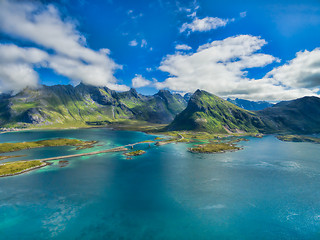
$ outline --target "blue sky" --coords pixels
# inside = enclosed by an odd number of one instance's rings
[[[320,1],[238,1],[234,0],[216,1],[203,0],[193,1],[172,1],[160,0],[142,1],[106,0],[16,1],[2,0],[0,6],[0,91],[18,91],[27,86],[35,87],[41,84],[77,84],[81,82],[98,86],[107,86],[116,90],[125,90],[133,86],[142,94],[154,94],[160,89],[167,89],[177,92],[192,92],[198,88],[203,89],[223,97],[237,97],[255,100],[283,100],[319,94],[320,74]]]

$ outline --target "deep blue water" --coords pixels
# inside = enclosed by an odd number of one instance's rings
[[[147,153],[129,160],[119,153],[113,153],[69,159],[69,165],[63,168],[59,167],[58,161],[48,167],[14,177],[0,178],[0,239],[320,239],[320,145],[308,143],[288,143],[279,141],[273,136],[267,136],[261,139],[251,137],[249,142],[240,143],[245,150],[222,154],[194,154],[187,151],[188,145],[183,143],[149,148],[147,144],[139,147],[147,149]],[[104,129],[86,129],[82,130],[40,131],[17,132],[0,135],[0,142],[26,141],[64,137],[100,141],[96,148],[77,151],[72,147],[41,148],[17,152],[13,154],[27,154],[26,157],[9,160],[31,159],[99,150],[150,139],[156,137],[137,132],[115,131]]]

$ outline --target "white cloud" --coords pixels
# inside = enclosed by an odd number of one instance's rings
[[[179,44],[175,46],[175,49],[178,50],[189,50],[193,49],[189,46],[185,44]]]
[[[36,87],[38,83],[38,76],[37,72],[33,69],[36,64],[38,66],[45,65],[48,57],[48,54],[45,52],[35,48],[19,48],[18,46],[11,44],[0,44],[0,92],[7,92],[13,90],[14,92],[18,92],[28,86],[32,87]]]
[[[95,51],[87,47],[85,37],[77,31],[74,22],[63,20],[57,8],[52,5],[42,5],[36,2],[26,2],[2,0],[0,3],[0,31],[16,38],[26,40],[41,46],[48,50],[53,50],[53,54],[48,57],[48,66],[60,74],[68,77],[74,81],[81,81],[87,84],[98,86],[116,85],[117,81],[114,76],[114,71],[122,67],[117,64],[108,56],[110,50],[104,49]],[[65,64],[73,68],[66,69]]]
[[[143,16],[143,14],[142,13],[136,14],[135,15],[133,10],[128,10],[127,13],[129,17],[130,15],[130,18],[134,20]]]
[[[142,48],[146,47],[148,43],[147,43],[146,39],[142,39],[140,43],[140,40],[139,42],[135,39],[129,42],[129,46],[135,47],[139,45],[140,45],[141,49]],[[150,50],[152,51],[152,47]]]
[[[257,53],[266,43],[266,41],[258,37],[247,35],[239,35],[241,36],[230,37],[220,41],[214,41],[211,43],[200,46],[196,53],[186,54],[178,52],[173,55],[167,55],[163,60],[159,68],[162,71],[167,72],[171,75],[163,82],[156,82],[155,85],[158,89],[165,88],[170,88],[171,90],[185,92],[192,92],[198,89],[203,89],[223,97],[236,97],[257,100],[278,100],[291,99],[308,95],[316,95],[317,89],[305,89],[291,88],[281,85],[271,78],[265,78],[257,80],[246,78],[247,69],[258,67],[263,67],[271,63],[280,60],[270,55]]]
[[[189,30],[193,32],[199,31],[200,32],[208,31],[219,28],[220,27],[226,26],[227,23],[234,21],[234,19],[223,19],[216,17],[206,17],[202,19],[200,19],[196,17],[194,17],[193,21],[190,23],[185,23],[181,26],[180,31],[180,33]]]
[[[241,19],[242,18],[246,17],[247,13],[245,10],[244,12],[241,12],[240,14]]]
[[[135,39],[129,42],[129,46],[137,46],[138,44],[138,43]]]
[[[146,79],[140,75],[136,74],[134,78],[132,80],[132,86],[135,88],[139,88],[144,87],[150,85],[151,85],[152,82]]]
[[[141,48],[148,46],[147,45],[147,41],[144,39],[142,39],[141,42]]]
[[[302,52],[297,52],[296,57],[284,65],[274,69],[267,74],[266,77],[272,77],[276,81],[284,85],[289,87],[304,88],[314,88],[320,86],[320,48],[317,48],[312,51],[308,51],[306,50]]]
[[[0,44],[0,63],[11,63],[15,62],[26,63],[34,64],[42,62],[48,58],[48,54],[45,52],[41,50],[34,48],[21,48],[13,44]]]

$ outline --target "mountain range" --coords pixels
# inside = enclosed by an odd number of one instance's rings
[[[231,99],[229,98],[226,100],[242,108],[247,110],[254,111],[262,110],[269,107],[273,106],[274,104],[264,101],[251,101],[243,99],[238,99],[240,98]]]
[[[203,131],[215,133],[245,132],[276,133],[297,133],[301,134],[316,133],[320,133],[320,98],[316,97],[305,97],[290,101],[284,101],[259,111],[249,111],[241,108],[231,103],[205,91],[197,90],[190,99],[188,105],[185,110],[178,114],[172,123],[168,125],[167,130],[190,130]]]
[[[105,123],[129,119],[145,121],[152,123],[170,123],[178,113],[185,109],[187,102],[180,94],[171,94],[169,91],[161,90],[156,94],[152,96],[145,96],[137,93],[135,89],[131,89],[125,92],[117,92],[104,87],[96,87],[80,84],[75,87],[68,85],[42,86],[36,89],[27,88],[15,95],[2,94],[0,98],[0,126],[26,126],[31,124],[40,126],[47,125],[77,125],[85,123]]]
[[[179,130],[205,131],[215,133],[234,133],[241,132],[264,133],[320,133],[320,98],[314,97],[306,97],[290,101],[285,101],[266,107],[268,102],[253,102],[240,99],[236,99],[236,106],[230,99],[226,100],[202,90],[198,90],[193,94],[187,94],[183,97],[179,94],[174,94],[166,90],[162,90],[151,96],[147,96],[140,94],[134,89],[124,92],[117,92],[104,87],[97,87],[80,84],[76,87],[69,85],[41,86],[36,89],[27,88],[15,95],[7,94],[0,94],[0,127],[59,126],[69,126],[106,125],[116,122],[136,120],[148,123],[167,124],[166,131]],[[256,109],[263,109],[256,111],[245,110],[249,107]],[[238,107],[239,103],[244,108]]]

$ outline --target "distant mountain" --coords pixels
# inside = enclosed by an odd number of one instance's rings
[[[243,109],[208,92],[197,90],[190,99],[187,108],[179,114],[167,128],[169,130],[188,130],[205,131],[215,133],[238,132],[250,132],[273,133],[299,133],[304,134],[320,132],[320,98],[316,97],[304,97],[296,100],[280,102],[271,107],[258,111],[251,112]]]
[[[87,124],[102,124],[116,122],[120,122],[124,120],[139,120],[148,122],[169,124],[165,130],[188,130],[205,131],[215,133],[245,132],[278,133],[320,133],[320,98],[314,97],[306,97],[290,101],[285,101],[259,111],[248,111],[205,91],[197,90],[187,102],[187,96],[183,97],[179,94],[173,94],[166,90],[160,90],[157,94],[150,96],[141,95],[134,89],[124,92],[117,92],[104,87],[97,87],[80,84],[75,87],[68,85],[42,86],[37,89],[27,88],[15,95],[5,94],[0,94],[0,127],[32,126],[53,126],[57,125],[77,127]]]
[[[309,133],[320,133],[320,98],[316,97],[304,97],[295,100],[289,101],[284,101],[277,104],[271,107],[257,112],[258,115],[262,118],[264,122],[267,127],[265,130],[267,132],[277,132],[300,133],[306,134]]]
[[[13,96],[9,95],[0,95],[0,126],[21,126],[30,124],[37,125],[68,124],[74,126],[88,122],[110,122],[128,119],[148,121],[154,123],[170,123],[176,115],[186,107],[187,103],[180,94],[172,94],[168,91],[160,91],[156,94],[152,96],[145,96],[137,93],[135,89],[125,92],[117,92],[104,87],[97,87],[80,84],[75,87],[68,85],[42,86],[37,89],[33,89],[27,88]]]
[[[192,93],[187,93],[182,97],[188,102],[189,101],[192,95]]]
[[[185,109],[187,103],[180,94],[173,94],[166,90],[160,90],[158,93],[152,96],[139,96],[143,99],[137,104],[132,104],[133,99],[129,100],[122,98],[119,99],[121,103],[122,103],[129,107],[133,113],[136,119],[156,123],[170,123],[178,113]]]
[[[237,98],[233,100],[229,98],[226,100],[242,108],[247,110],[254,111],[262,110],[269,107],[273,106],[274,104],[264,101],[251,101],[243,99],[241,99]]]
[[[187,108],[179,114],[167,128],[169,130],[188,130],[205,131],[215,133],[242,132],[258,132],[264,128],[264,124],[258,115],[252,112],[243,109],[231,103],[205,91],[197,90],[189,100]]]

